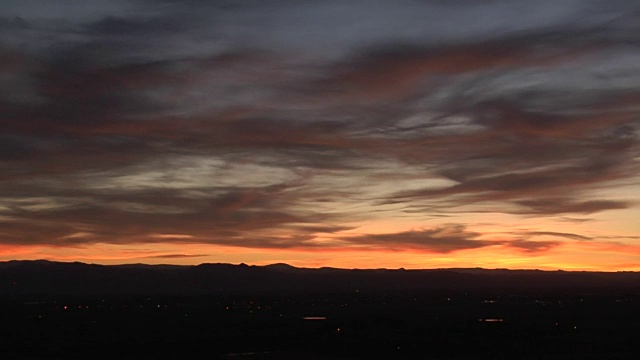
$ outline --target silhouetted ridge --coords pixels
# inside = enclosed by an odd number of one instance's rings
[[[298,268],[285,263],[274,263],[276,264],[272,264],[264,266],[264,267],[269,269],[284,270],[293,270]]]
[[[356,289],[380,291],[434,289],[537,289],[640,288],[640,272],[575,272],[567,271],[459,269],[410,270],[372,269],[298,268],[282,263],[264,266],[235,265],[221,263],[192,266],[164,265],[98,265],[75,262],[69,263],[39,260],[0,262],[0,294],[137,294],[146,293],[171,294],[298,292],[342,292]]]

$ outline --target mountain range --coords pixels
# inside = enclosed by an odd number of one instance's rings
[[[263,266],[210,263],[190,266],[133,264],[129,265],[100,265],[75,262],[56,262],[43,260],[15,261],[0,262],[0,295],[19,295],[38,294],[65,295],[134,294],[185,294],[270,293],[372,291],[440,290],[470,290],[497,289],[531,291],[555,291],[583,289],[640,289],[640,272],[603,272],[520,270],[469,268],[410,270],[400,269],[349,269],[327,268],[298,268],[283,263]]]

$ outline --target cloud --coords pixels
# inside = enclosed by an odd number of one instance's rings
[[[582,241],[587,240],[591,240],[592,238],[585,236],[577,234],[569,233],[558,232],[544,231],[530,231],[532,232],[528,232],[525,234],[532,236],[546,236],[566,238],[569,239]]]
[[[207,256],[206,254],[162,254],[164,255],[159,255],[147,256],[144,258],[155,258],[174,259],[193,258]]]
[[[583,218],[569,217],[563,216],[565,217],[561,217],[557,218],[557,220],[565,222],[576,223],[583,223],[596,221],[595,219],[591,218]]]
[[[410,248],[439,253],[447,253],[460,250],[479,248],[496,244],[490,241],[477,240],[480,234],[467,231],[464,225],[445,225],[445,226],[429,229],[425,229],[389,234],[374,234],[351,237],[340,239],[352,245],[377,246],[384,248],[396,249],[400,250]]]
[[[506,246],[532,254],[545,252],[561,245],[567,241],[553,240],[537,240],[538,237],[547,237],[578,241],[590,241],[594,238],[572,233],[548,231],[518,231],[511,234],[515,237],[504,242]]]
[[[533,252],[548,250],[560,242],[528,240],[527,236],[553,236],[563,241],[587,239],[576,234],[533,231],[503,243],[449,222],[467,223],[464,215],[491,212],[532,217],[597,213],[609,210],[629,211],[637,206],[637,198],[620,198],[620,187],[637,182],[639,149],[640,51],[631,45],[638,40],[639,6],[625,1],[562,1],[418,2],[414,1],[296,2],[172,2],[69,1],[70,7],[9,0],[0,23],[0,85],[7,95],[0,100],[0,243],[78,246],[100,243],[194,242],[258,248],[323,248],[317,234],[330,234],[349,247],[406,248],[442,253],[500,245]],[[356,222],[407,219],[435,222],[432,228],[348,237],[340,233],[358,226]],[[152,234],[184,234],[190,237],[161,238]]]
[[[560,237],[572,240],[585,240],[589,238],[575,234],[550,232],[534,232],[514,233],[514,237],[506,240],[502,237],[494,239],[487,235],[467,230],[467,226],[460,224],[447,224],[439,227],[387,234],[370,234],[344,238],[340,239],[351,245],[365,248],[369,247],[374,249],[409,250],[444,254],[464,250],[469,250],[493,246],[503,246],[531,253],[544,252],[560,245],[561,241],[535,240],[530,240],[531,237],[546,236]]]
[[[584,53],[584,49],[569,47],[559,47],[554,43],[542,45],[556,50],[540,52],[528,35],[521,38],[506,38],[472,44],[464,43],[454,45],[422,48],[409,45],[390,44],[386,46],[378,44],[370,51],[357,54],[347,62],[335,66],[331,77],[318,83],[316,87],[332,93],[341,92],[354,98],[377,99],[388,97],[405,97],[419,91],[424,95],[437,97],[443,95],[437,90],[442,77],[457,77],[468,74],[502,71],[509,73],[515,70],[556,66],[570,61]]]
[[[518,240],[513,240],[509,242],[509,246],[517,249],[522,250],[528,253],[533,253],[544,252],[549,250],[561,244],[560,242],[554,241],[532,241],[520,239],[516,239]]]
[[[580,202],[561,198],[550,198],[552,199],[538,200],[527,200],[519,201],[518,204],[526,208],[525,213],[544,214],[579,213],[584,214],[590,214],[604,210],[619,209],[625,209],[632,205],[628,202],[624,201],[602,200],[597,200]]]
[[[178,33],[187,30],[184,25],[170,18],[127,18],[112,16],[108,16],[98,21],[88,24],[86,28],[87,32],[95,35],[104,36],[143,36],[148,34],[155,35]]]

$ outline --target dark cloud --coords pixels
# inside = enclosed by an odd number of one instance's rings
[[[584,240],[589,238],[574,234],[549,232],[534,232],[516,233],[513,239],[507,240],[480,240],[481,234],[467,230],[466,225],[456,224],[448,224],[440,227],[388,234],[374,234],[345,238],[341,239],[349,244],[379,248],[397,250],[404,250],[409,249],[437,253],[445,253],[500,245],[510,247],[530,253],[543,252],[562,244],[558,241],[529,240],[529,237],[546,235],[574,240]]]
[[[383,248],[400,250],[410,248],[439,253],[447,253],[459,250],[470,249],[496,245],[496,242],[477,240],[480,234],[467,231],[464,225],[447,225],[441,227],[389,234],[378,234],[364,235],[355,237],[343,238],[343,240],[354,245],[378,246]]]
[[[553,43],[548,44],[542,43],[546,51],[540,51],[532,41],[540,42],[540,36],[532,38],[525,36],[521,38],[510,38],[470,44],[466,43],[452,45],[430,45],[433,47],[419,47],[409,44],[402,45],[390,44],[386,46],[377,44],[370,50],[354,56],[350,61],[336,66],[331,78],[323,80],[316,86],[328,92],[345,92],[355,97],[376,98],[389,96],[396,97],[407,96],[418,90],[424,94],[433,93],[427,89],[440,85],[443,76],[458,76],[469,73],[526,67],[551,66],[566,62],[585,51],[577,46],[561,47]]]
[[[509,246],[526,252],[531,253],[543,252],[553,248],[561,244],[560,242],[554,241],[532,241],[520,239],[516,239],[518,240],[513,240],[509,242]]]
[[[20,29],[22,29],[20,30],[32,28],[28,21],[20,17],[14,17],[12,18],[0,18],[0,28],[5,29],[13,30]]]
[[[591,218],[581,218],[569,217],[563,216],[565,217],[559,217],[558,219],[559,221],[575,223],[583,223],[597,221]]]
[[[549,215],[565,213],[574,213],[589,214],[605,210],[616,209],[624,209],[631,206],[630,202],[622,201],[601,200],[585,201],[581,202],[565,198],[547,198],[549,199],[531,200],[526,200],[518,201],[517,203],[525,208],[524,212],[530,212],[536,214],[549,214]]]
[[[164,254],[166,255],[162,255],[148,256],[144,258],[160,258],[173,259],[190,258],[194,258],[206,256],[208,255],[203,254],[198,254],[194,255],[190,254]]]
[[[528,232],[527,235],[534,236],[548,236],[565,238],[573,240],[581,240],[579,241],[587,240],[591,240],[592,238],[577,234],[569,233],[556,232],[544,231],[531,231],[533,232]]]
[[[150,190],[140,190],[132,193],[113,191],[102,193],[77,191],[74,196],[57,197],[14,198],[11,203],[5,200],[6,212],[12,217],[3,222],[3,242],[11,244],[44,244],[56,246],[79,246],[100,243],[122,244],[127,243],[203,243],[244,247],[269,248],[314,247],[313,243],[305,244],[317,233],[336,233],[353,227],[331,224],[333,216],[318,213],[299,211],[293,214],[276,209],[288,201],[287,196],[280,194],[287,187],[267,187],[242,189],[224,188],[208,193],[212,189],[203,189],[190,197],[182,191]],[[276,230],[284,236],[268,235]]]
[[[108,16],[103,19],[93,23],[88,24],[86,31],[95,35],[108,36],[126,36],[130,37],[134,36],[155,35],[160,36],[168,34],[181,32],[186,30],[186,25],[176,22],[176,19],[168,18],[150,18],[132,19],[112,16]]]

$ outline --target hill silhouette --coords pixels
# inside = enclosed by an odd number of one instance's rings
[[[131,265],[100,265],[75,262],[68,263],[37,260],[0,262],[0,294],[59,294],[80,295],[103,294],[141,294],[145,293],[172,294],[257,293],[282,292],[340,292],[357,290],[413,290],[436,289],[464,290],[485,289],[507,289],[528,291],[622,288],[640,288],[640,272],[605,272],[486,269],[472,268],[416,270],[311,268],[297,268],[284,263],[264,266],[236,265],[220,263],[210,263],[192,266],[135,264]]]

